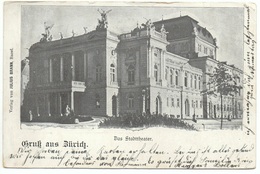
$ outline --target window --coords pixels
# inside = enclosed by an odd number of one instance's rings
[[[172,107],[174,107],[174,98],[172,98]]]
[[[238,110],[241,110],[241,107],[239,101],[238,104]]]
[[[96,80],[97,82],[101,81],[101,66],[97,65],[99,66],[96,66]]]
[[[134,98],[131,94],[128,98],[128,108],[133,108],[134,106]]]
[[[128,83],[129,83],[133,84],[135,80],[135,71],[134,66],[130,65],[128,69]]]
[[[175,85],[178,86],[178,71],[175,71]]]
[[[213,54],[213,51],[211,49],[210,51],[210,56],[214,55]]]
[[[202,108],[202,101],[200,101],[200,108]]]
[[[170,73],[170,84],[173,85],[173,70],[171,68]]]
[[[154,65],[154,76],[157,83],[158,80],[158,69],[157,65]]]
[[[184,82],[185,87],[187,87],[188,78],[187,73],[185,73]]]
[[[224,111],[226,111],[226,104],[224,104]]]
[[[197,89],[197,76],[194,76],[194,88]]]
[[[112,64],[110,66],[110,78],[111,82],[115,82],[115,66],[116,65]]]
[[[181,106],[180,105],[179,98],[177,98],[177,107]]]
[[[198,44],[198,51],[201,52],[201,46],[202,45]]]
[[[204,47],[204,53],[207,54],[208,52],[208,51],[207,47]]]

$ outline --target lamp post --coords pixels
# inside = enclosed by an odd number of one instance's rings
[[[197,122],[196,119],[195,110],[196,104],[194,99],[193,104],[194,111],[193,118],[192,120],[195,122]]]
[[[144,89],[142,89],[142,101],[143,107],[142,105],[143,109],[142,107],[142,113],[145,113],[145,94],[146,90]]]

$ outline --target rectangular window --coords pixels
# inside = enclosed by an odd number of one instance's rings
[[[174,98],[172,98],[172,107],[174,107]]]
[[[133,108],[134,106],[134,102],[133,98],[129,98],[128,101],[128,106],[129,108]]]
[[[102,81],[101,80],[101,66],[97,66],[96,69],[96,82]]]
[[[213,55],[213,51],[211,49],[210,51],[210,55],[212,56]]]
[[[198,51],[201,52],[201,46],[202,45],[198,44]]]
[[[207,54],[208,54],[208,50],[205,46],[204,48],[204,53]]]
[[[181,106],[180,105],[179,98],[177,98],[177,107]]]

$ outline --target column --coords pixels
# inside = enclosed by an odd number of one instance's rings
[[[73,110],[75,114],[74,108],[74,91],[72,89],[71,94],[71,110]]]
[[[52,60],[50,57],[49,62],[49,82],[52,82],[53,80],[53,69],[52,64]]]
[[[75,59],[74,52],[72,52],[72,63],[71,61],[72,65],[71,63],[72,75],[72,81],[75,81]]]
[[[36,96],[36,108],[37,116],[40,116],[39,109],[39,96]]]
[[[60,92],[59,95],[59,111],[61,116],[63,116],[62,109],[62,96]]]
[[[147,53],[147,77],[150,77],[150,66],[151,68],[150,63],[150,49],[148,46]]]
[[[143,113],[147,112],[145,110],[145,94],[142,95],[142,101],[143,99],[142,103],[143,101],[143,106],[142,111]]]
[[[64,72],[63,74],[64,68],[63,70],[64,66],[63,63],[64,65],[63,61],[64,63],[63,58],[63,57],[61,54],[60,61],[60,81],[64,81]]]
[[[140,59],[140,53],[139,49],[136,53],[136,61],[135,76],[135,84],[138,85],[140,84],[140,80],[141,78],[139,74]]]
[[[84,51],[84,79],[85,83],[87,79],[87,53],[88,52]]]
[[[164,52],[165,51],[161,50],[161,80],[165,79],[165,65]]]
[[[50,105],[50,96],[51,95],[47,94],[47,105],[48,115],[51,116]]]
[[[154,72],[153,71],[154,67],[153,56],[153,47],[150,47],[149,58],[150,56],[150,66],[149,64],[150,68],[149,66],[150,70],[150,76],[153,77],[154,77]]]

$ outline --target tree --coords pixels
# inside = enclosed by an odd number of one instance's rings
[[[236,74],[232,73],[232,74],[228,72],[228,70],[223,62],[219,62],[215,68],[215,71],[208,73],[205,74],[209,77],[208,81],[206,81],[206,83],[208,87],[207,89],[202,91],[203,94],[209,95],[220,96],[221,114],[221,128],[222,130],[223,122],[223,96],[232,96],[232,97],[239,92],[242,88],[237,82],[237,79],[240,77]]]

